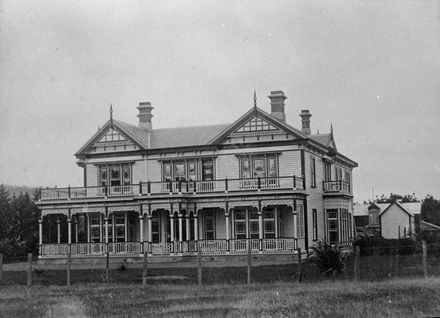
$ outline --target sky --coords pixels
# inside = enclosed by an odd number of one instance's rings
[[[0,183],[33,186],[82,186],[82,169],[76,165],[74,154],[109,118],[109,105],[113,104],[114,118],[134,124],[138,122],[136,105],[145,101],[153,103],[153,128],[231,123],[252,107],[255,88],[259,107],[270,112],[268,96],[274,89],[285,92],[287,122],[300,129],[300,109],[310,109],[312,132],[329,132],[331,123],[339,151],[359,164],[353,175],[355,201],[361,202],[377,195],[393,193],[413,194],[423,199],[428,193],[440,199],[440,1],[281,1],[82,1],[22,1],[0,0]]]

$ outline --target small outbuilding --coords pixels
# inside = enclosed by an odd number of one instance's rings
[[[354,217],[356,226],[358,233],[375,233],[377,229],[383,238],[392,239],[411,237],[415,234],[416,225],[416,218],[418,218],[421,212],[421,202],[414,202],[402,203],[397,201],[392,203],[378,204],[374,203],[361,205],[357,204],[354,205]]]

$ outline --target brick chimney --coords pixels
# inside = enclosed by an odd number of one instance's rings
[[[287,97],[285,96],[283,91],[271,91],[270,95],[268,96],[271,101],[271,115],[280,120],[283,122],[286,122],[286,118],[284,108],[285,105],[284,102]]]
[[[141,128],[151,131],[152,129],[152,122],[151,120],[153,116],[151,112],[154,107],[152,107],[150,102],[140,102],[138,107],[136,108],[139,110],[139,114],[137,115],[139,118],[139,122],[138,127]]]
[[[301,110],[300,117],[301,117],[302,127],[301,132],[305,134],[305,135],[309,135],[311,134],[310,123],[310,117],[313,115],[308,111],[310,110]]]

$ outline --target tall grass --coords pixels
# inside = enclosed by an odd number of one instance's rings
[[[22,286],[7,286],[0,289],[0,317],[63,317],[68,316],[107,317],[111,316],[146,317],[294,317],[403,317],[438,316],[440,312],[440,278],[433,278],[429,280],[419,279],[401,279],[379,282],[369,282],[355,283],[347,281],[331,281],[304,284],[282,283],[262,283],[249,286],[243,285],[216,284],[199,288],[194,285],[157,284],[143,288],[139,285],[127,284],[116,284],[106,285],[94,283],[75,285],[69,288],[58,286],[37,286],[30,288]]]

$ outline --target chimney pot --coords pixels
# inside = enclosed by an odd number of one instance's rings
[[[271,115],[276,118],[282,121],[282,122],[286,122],[285,110],[285,106],[284,102],[287,97],[285,96],[283,91],[279,90],[280,91],[271,91],[269,96],[268,96],[271,101]]]
[[[310,117],[312,117],[312,115],[307,108],[306,110],[301,110],[300,117],[301,117],[302,127],[301,131],[306,135],[310,135],[311,134],[310,123]]]
[[[139,110],[139,114],[137,115],[139,118],[139,122],[138,126],[139,128],[143,128],[149,131],[153,130],[152,129],[152,122],[151,120],[153,116],[151,112],[155,108],[153,107],[152,107],[150,102],[140,102],[138,107],[136,108]]]

